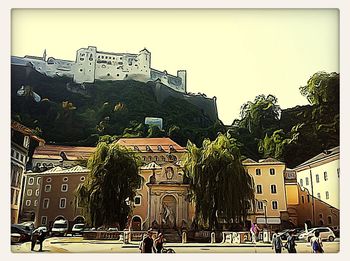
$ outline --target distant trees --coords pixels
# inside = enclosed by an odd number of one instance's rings
[[[121,229],[125,227],[131,208],[127,203],[127,199],[133,200],[136,190],[142,181],[141,177],[138,173],[138,159],[136,155],[125,148],[115,143],[109,144],[102,142],[98,144],[95,153],[88,159],[88,167],[91,171],[84,182],[76,189],[76,199],[83,208],[84,214],[89,224],[96,227],[103,225],[114,225],[119,224]]]
[[[211,229],[215,229],[219,227],[219,218],[223,218],[229,223],[238,223],[246,218],[247,212],[247,205],[254,197],[254,188],[253,181],[249,174],[245,171],[241,163],[240,153],[234,139],[230,139],[230,135],[219,134],[217,138],[212,142],[207,139],[203,141],[202,147],[199,148],[194,144],[189,141],[187,147],[188,152],[184,161],[185,172],[190,182],[191,198],[196,204],[196,222],[205,227]]]

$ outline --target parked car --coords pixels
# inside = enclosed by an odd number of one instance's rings
[[[81,223],[76,223],[78,224],[74,224],[71,233],[72,231],[72,236],[79,234],[81,235],[83,230],[84,230],[85,226],[85,224]]]
[[[321,239],[323,240],[327,240],[331,242],[334,241],[335,237],[335,235],[332,230],[328,227],[316,227],[318,228],[313,228],[311,229],[307,232],[301,233],[298,238],[299,240],[303,240],[309,242],[313,236],[314,236],[316,231],[319,231]]]
[[[13,224],[12,226],[11,224],[11,243],[19,243],[26,242],[31,240],[31,232],[24,229],[21,226]]]
[[[68,229],[68,221],[66,220],[56,220],[53,224],[51,231],[51,236],[66,236]]]
[[[111,227],[106,230],[108,231],[118,231],[118,228],[116,227]]]

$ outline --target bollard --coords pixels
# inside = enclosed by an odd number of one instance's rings
[[[182,233],[182,243],[184,243],[182,244],[187,243],[187,235],[185,231]]]
[[[211,232],[211,243],[215,243],[215,232]]]

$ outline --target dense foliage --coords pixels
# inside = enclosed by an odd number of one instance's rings
[[[221,122],[212,122],[207,115],[197,107],[182,99],[174,98],[167,98],[162,104],[158,103],[153,91],[155,84],[151,82],[145,83],[134,81],[97,81],[93,84],[77,85],[71,82],[71,79],[63,77],[47,77],[33,70],[28,73],[22,67],[12,66],[11,107],[12,118],[42,133],[42,137],[48,142],[63,144],[92,146],[96,145],[100,137],[107,135],[122,137],[158,137],[169,136],[185,147],[188,139],[199,145],[207,137],[214,139],[218,131],[222,131],[224,127]],[[163,130],[148,126],[144,124],[145,117],[161,117],[164,121]],[[22,96],[18,96],[17,92],[24,84],[26,93]],[[36,102],[34,98],[34,93],[41,97],[41,102]]]
[[[240,153],[234,139],[229,139],[229,136],[221,134],[212,142],[207,139],[203,141],[202,147],[199,148],[189,141],[187,146],[188,152],[185,157],[184,164],[186,174],[190,181],[191,197],[196,203],[196,222],[206,228],[213,229],[219,228],[219,217],[225,219],[229,224],[242,222],[247,215],[247,205],[254,197],[254,188],[253,181],[249,174],[245,171],[241,163]]]
[[[76,194],[76,198],[79,203],[79,206],[83,206],[84,215],[87,219],[87,223],[92,226],[97,227],[102,225],[109,226],[114,226],[118,225],[122,229],[125,227],[131,208],[127,201],[134,198],[136,189],[140,186],[142,179],[138,172],[138,159],[134,153],[115,143],[109,144],[103,142],[98,144],[95,152],[90,158],[88,162],[88,167],[91,171],[84,182],[77,189]]]

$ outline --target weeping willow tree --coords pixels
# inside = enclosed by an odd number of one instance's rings
[[[253,180],[243,167],[240,160],[240,153],[234,139],[230,139],[230,136],[220,134],[212,143],[209,139],[204,140],[201,149],[189,141],[187,145],[188,153],[185,158],[184,163],[185,172],[190,181],[190,187],[191,191],[190,196],[194,201],[196,206],[195,215],[196,222],[200,225],[206,228],[213,229],[219,228],[219,219],[223,218],[229,224],[241,222],[245,220],[248,211],[247,204],[254,199],[254,185]]]
[[[95,153],[89,159],[87,165],[91,171],[85,181],[76,189],[76,199],[83,208],[84,215],[88,224],[97,227],[102,225],[111,226],[118,224],[122,230],[125,227],[131,208],[127,201],[134,198],[136,190],[142,182],[142,178],[138,173],[138,164],[139,160],[134,153],[115,143],[109,144],[102,142],[97,145]]]

